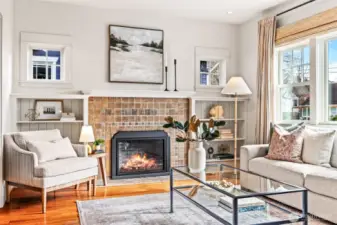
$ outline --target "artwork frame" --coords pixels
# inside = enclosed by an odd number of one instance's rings
[[[34,108],[37,113],[39,113],[39,116],[34,120],[41,121],[58,121],[61,119],[63,111],[64,111],[64,105],[63,100],[55,99],[46,100],[44,99],[37,99],[36,101],[35,99],[35,104]]]
[[[139,27],[116,25],[111,24],[108,28],[109,39],[108,54],[108,81],[111,83],[123,83],[146,84],[155,84],[160,85],[164,84],[164,30],[158,29]],[[149,48],[143,52],[149,58],[156,58],[153,60],[149,59],[150,63],[138,62],[136,57],[128,56],[127,55],[134,52],[128,48]],[[134,64],[143,69],[131,69],[126,64]],[[153,39],[157,38],[157,40],[150,43],[150,41],[143,41],[146,39],[150,39],[149,35],[153,34]],[[129,44],[128,40],[138,40],[138,44]],[[154,42],[158,46],[156,47],[151,46]],[[123,40],[122,36],[126,37],[128,41]],[[129,70],[128,73],[124,73],[124,70]],[[137,36],[139,34],[147,34],[147,36],[143,35]],[[143,57],[138,57],[138,60],[143,59]],[[149,56],[151,52],[153,56]],[[138,50],[137,52],[142,52]],[[124,56],[122,56],[124,52]]]

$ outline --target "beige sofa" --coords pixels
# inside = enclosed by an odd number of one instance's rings
[[[74,144],[73,147],[76,153],[77,157],[75,157],[60,159],[39,163],[37,154],[33,152],[28,151],[26,144],[27,141],[50,141],[62,139],[62,137],[59,130],[50,130],[46,131],[23,132],[4,135],[4,152],[5,180],[7,183],[7,203],[9,200],[10,186],[27,188],[41,192],[42,200],[42,212],[45,213],[46,211],[47,193],[53,191],[74,185],[84,182],[88,182],[89,195],[93,189],[93,194],[95,194],[96,188],[96,180],[98,172],[98,164],[96,159],[87,157],[87,152],[85,146]]]
[[[302,164],[282,161],[270,160],[263,157],[267,154],[268,145],[252,145],[242,146],[240,152],[240,168],[247,171],[273,179],[303,187],[308,188],[308,207],[309,213],[316,216],[332,222],[337,223],[337,145],[335,141],[331,162],[332,168],[328,168],[309,164]],[[274,196],[276,200],[298,209],[302,209],[302,195],[297,193],[293,194]],[[241,185],[246,188],[252,190],[261,190],[260,183],[256,181],[256,177],[246,174],[242,174],[240,178]]]

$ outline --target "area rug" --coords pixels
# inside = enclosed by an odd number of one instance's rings
[[[174,213],[169,213],[169,193],[164,193],[162,194],[157,194],[137,196],[130,197],[112,198],[97,200],[77,201],[77,206],[81,225],[108,225],[112,224],[117,225],[185,225],[189,224],[194,225],[218,225],[222,224],[201,210],[197,207],[176,194],[174,196]],[[261,215],[257,212],[251,212],[249,213],[240,214],[239,219],[239,224],[257,224]],[[228,212],[216,206],[206,202],[202,203],[213,211],[221,214],[221,216],[231,222],[231,214]],[[310,218],[310,224],[317,225],[328,224],[316,219]],[[273,212],[268,218],[271,222],[276,220],[277,212]],[[199,202],[204,200],[199,199]]]

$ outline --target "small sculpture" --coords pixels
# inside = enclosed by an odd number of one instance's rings
[[[25,118],[28,118],[30,122],[31,121],[35,121],[40,115],[41,114],[34,109],[28,109],[28,111],[25,115]]]
[[[216,119],[224,118],[224,110],[222,106],[220,105],[216,105],[212,107],[209,112],[210,117]]]

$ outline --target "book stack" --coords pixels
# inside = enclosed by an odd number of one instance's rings
[[[71,122],[76,121],[76,118],[74,113],[62,113],[62,117],[61,117],[60,121],[65,122]]]
[[[233,139],[234,137],[233,133],[232,133],[231,129],[219,129],[220,136],[218,137],[221,139]]]
[[[254,198],[247,198],[239,199],[238,202],[238,210],[239,214],[241,212],[258,211],[261,211],[266,210],[266,202],[260,199],[256,198],[252,197]],[[220,197],[218,204],[220,207],[230,212],[233,212],[233,207],[232,202],[233,204],[233,200],[232,198],[227,196],[222,196],[224,197]]]

